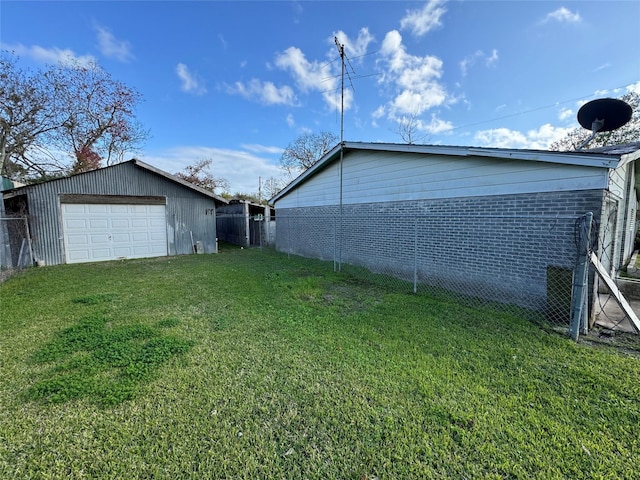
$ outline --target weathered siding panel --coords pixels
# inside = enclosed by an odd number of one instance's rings
[[[33,247],[37,259],[45,261],[47,265],[64,263],[64,249],[59,194],[125,195],[137,196],[142,195],[166,197],[168,251],[170,255],[193,253],[192,234],[194,242],[202,241],[205,253],[214,253],[216,248],[215,200],[198,193],[146,169],[138,167],[132,162],[126,162],[114,166],[37,185],[25,187],[21,193],[26,193],[28,197],[31,230],[33,238]]]
[[[472,157],[449,157],[408,153],[378,152],[348,152],[343,160],[343,205],[384,201],[411,201],[421,199],[437,199],[462,197],[602,189],[607,187],[607,170],[575,165],[568,165],[519,160]],[[278,208],[289,208],[334,205],[339,203],[339,162],[334,162],[278,201]]]

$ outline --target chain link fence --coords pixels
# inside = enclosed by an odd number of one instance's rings
[[[276,249],[287,254],[323,259],[335,270],[392,288],[414,293],[434,295],[467,305],[486,305],[530,319],[577,338],[579,330],[586,334],[593,306],[599,303],[603,294],[592,287],[597,284],[596,273],[589,261],[589,251],[598,251],[603,241],[596,233],[599,226],[594,222],[587,223],[587,216],[447,215],[378,215],[374,217],[354,215],[331,216],[289,215],[278,213]],[[575,291],[577,271],[581,278],[582,290]],[[577,270],[581,263],[584,270]]]
[[[640,268],[636,267],[637,259],[637,253],[632,256],[627,266],[623,264],[626,256],[623,250],[624,243],[630,243],[632,250],[637,250],[637,223],[634,231],[616,232],[616,217],[618,213],[617,209],[611,209],[600,225],[594,222],[591,232],[589,252],[595,252],[604,270],[612,276],[612,281],[618,291],[622,293],[626,301],[637,316],[640,315]],[[614,294],[604,281],[599,281],[595,289],[592,315],[594,331],[601,339],[606,340],[624,333],[638,333],[633,321],[621,306]],[[591,272],[595,270],[593,265],[590,265]],[[626,235],[632,236],[635,238],[625,238]]]
[[[0,217],[0,280],[9,276],[14,272],[33,265],[33,254],[30,235],[29,231],[28,218],[24,216],[13,217],[11,216]]]

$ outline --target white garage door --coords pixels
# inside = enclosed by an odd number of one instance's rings
[[[97,204],[62,204],[62,215],[64,234],[64,241],[67,263],[93,262],[129,258],[141,258],[167,255],[167,241],[165,205]]]

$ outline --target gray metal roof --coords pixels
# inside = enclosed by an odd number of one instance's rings
[[[430,155],[441,155],[453,157],[486,157],[527,161],[532,161],[612,169],[630,161],[640,159],[640,144],[633,144],[609,148],[577,151],[557,151],[456,146],[403,144],[363,142],[344,142],[343,154],[351,150],[364,150],[384,152],[416,153]],[[337,144],[315,164],[295,179],[275,196],[269,200],[269,204],[277,201],[321,170],[340,158],[341,144]]]
[[[132,159],[124,163],[132,163],[135,167],[140,168],[161,176],[173,182],[181,185],[202,195],[212,198],[219,203],[228,204],[229,202],[224,198],[217,195],[210,191],[186,181],[176,176],[159,169],[137,159]],[[41,183],[21,186],[3,192],[5,198],[9,198],[13,196],[21,194],[22,192],[31,188],[38,188],[38,185],[49,184],[60,181],[69,177],[64,177],[45,181]],[[122,164],[116,164],[110,166],[104,167],[100,169],[79,173],[71,176],[89,175],[97,171],[116,167]]]

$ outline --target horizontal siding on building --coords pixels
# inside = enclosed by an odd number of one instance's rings
[[[343,164],[343,205],[361,203],[497,195],[602,189],[607,188],[608,169],[530,161],[473,157],[457,157],[431,156],[403,153],[358,151],[347,152]],[[305,206],[321,206],[339,204],[339,162],[335,162],[277,201],[277,208],[293,208]]]

